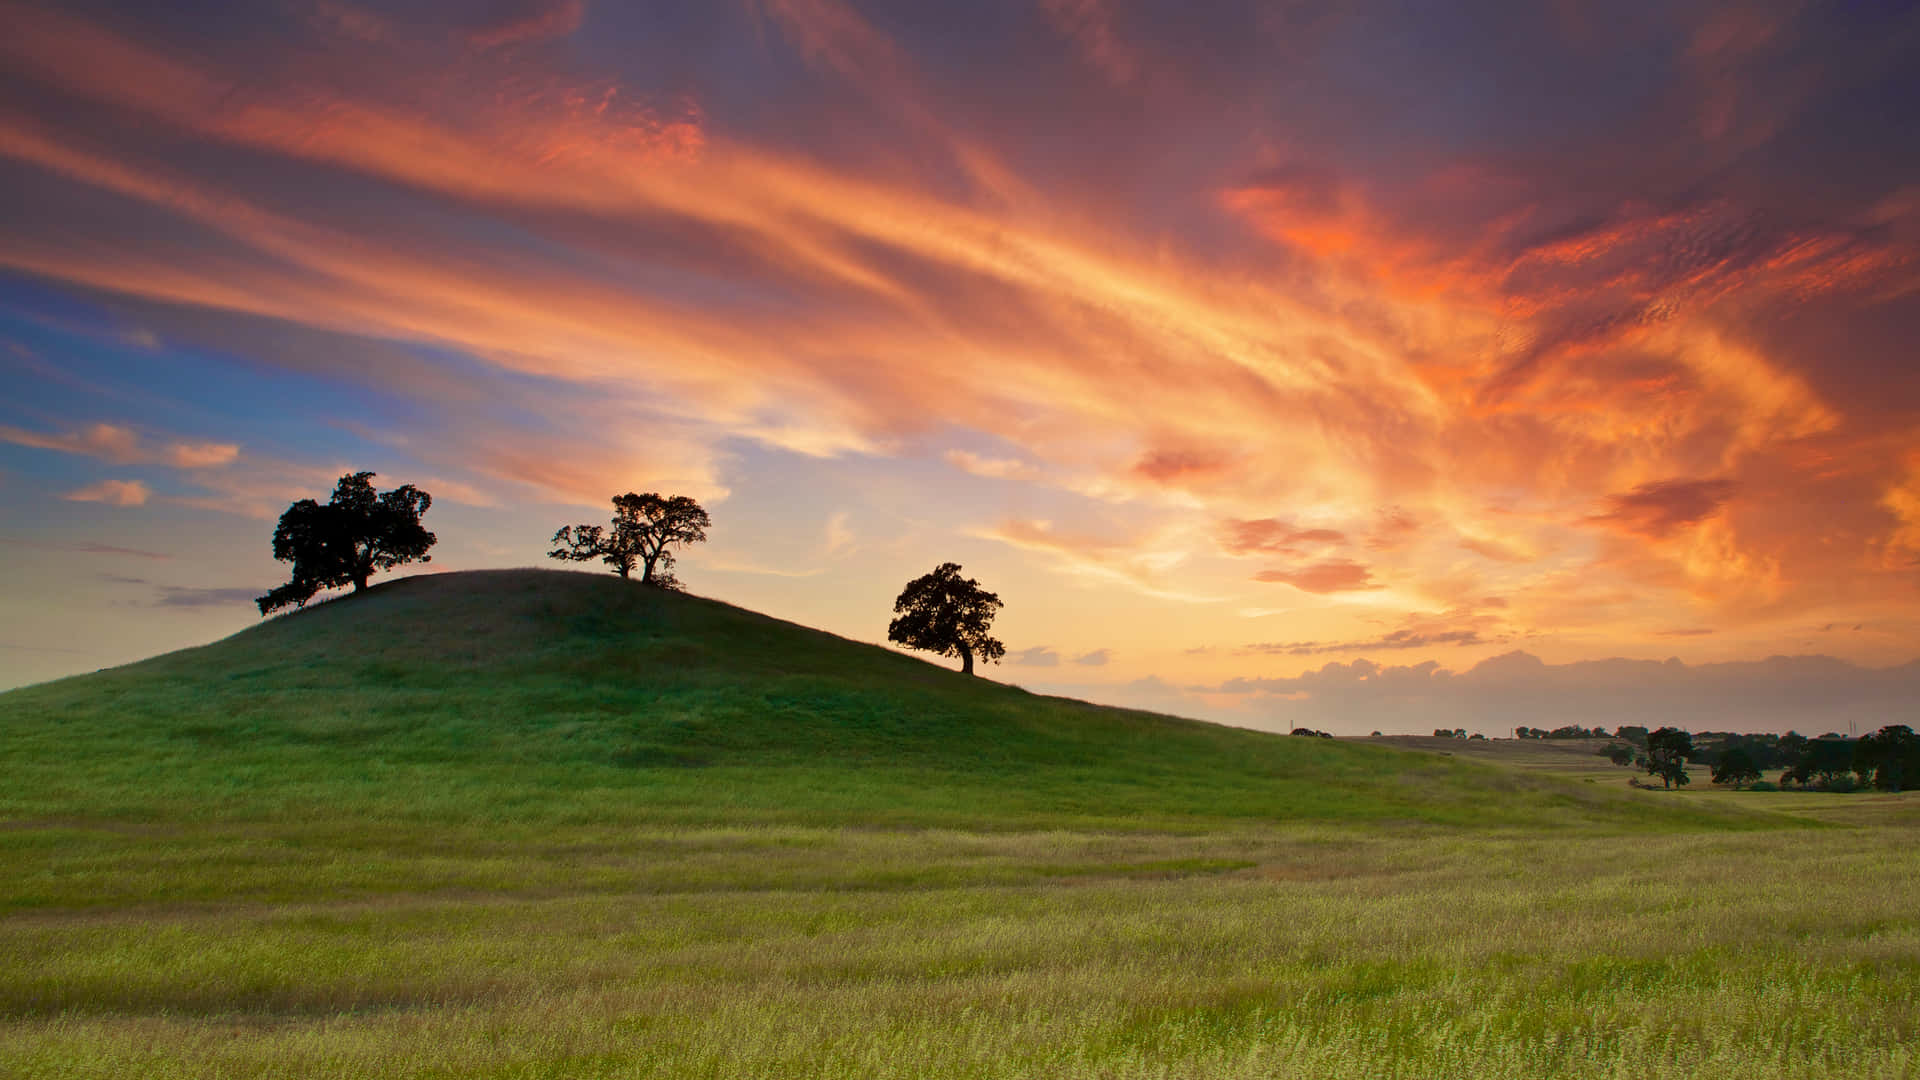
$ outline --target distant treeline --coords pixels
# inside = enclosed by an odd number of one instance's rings
[[[1597,752],[1619,765],[1643,768],[1671,784],[1686,784],[1684,763],[1710,766],[1714,782],[1742,786],[1761,781],[1763,770],[1780,769],[1779,785],[1833,791],[1867,788],[1899,792],[1920,785],[1920,739],[1907,724],[1895,724],[1858,739],[1831,732],[1813,738],[1791,731],[1784,734],[1704,731],[1690,734],[1669,727],[1651,731],[1645,726],[1623,725],[1610,732],[1605,728],[1570,725],[1552,729],[1521,727],[1514,730],[1516,738],[1542,740],[1608,740]],[[1465,729],[1435,729],[1435,737],[1469,739]]]
[[[1761,780],[1762,770],[1780,769],[1779,785],[1843,792],[1866,787],[1889,791],[1905,790],[1920,782],[1920,739],[1908,725],[1889,725],[1870,735],[1852,739],[1833,732],[1812,738],[1793,732],[1778,735],[1725,732],[1700,732],[1693,735],[1693,748],[1686,760],[1710,766],[1714,782],[1740,785]],[[1642,766],[1646,763],[1647,731],[1642,727],[1621,727],[1613,737],[1618,740],[1598,752],[1619,764]]]

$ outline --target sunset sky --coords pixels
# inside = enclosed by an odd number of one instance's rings
[[[0,3],[0,687],[81,672],[216,638],[259,621],[250,599],[287,578],[268,544],[279,512],[359,468],[433,493],[434,570],[539,565],[558,525],[606,519],[611,494],[651,490],[700,498],[715,524],[678,570],[692,591],[866,641],[880,641],[901,585],[946,560],[1001,594],[1007,661],[984,674],[1031,688],[1259,726],[1401,731],[1601,720],[1808,731],[1915,721],[1920,629],[1920,8],[1892,2],[1758,3],[985,0],[950,4],[823,0]]]

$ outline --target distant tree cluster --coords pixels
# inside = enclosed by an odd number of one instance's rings
[[[1783,735],[1703,732],[1693,736],[1669,727],[1645,734],[1636,747],[1614,742],[1599,751],[1617,765],[1632,765],[1662,778],[1666,786],[1686,785],[1685,760],[1709,765],[1713,783],[1741,788],[1763,780],[1766,769],[1780,769],[1780,785],[1826,791],[1848,791],[1866,787],[1887,791],[1907,790],[1920,783],[1920,739],[1909,725],[1894,724],[1854,740],[1832,732],[1813,739],[1791,731]],[[1644,729],[1621,728],[1619,734],[1642,734]]]
[[[1753,754],[1745,748],[1737,747],[1720,753],[1712,766],[1711,779],[1714,784],[1729,784],[1737,789],[1761,779],[1762,774]]]
[[[1575,739],[1606,738],[1610,737],[1605,728],[1599,727],[1589,729],[1574,725],[1569,725],[1550,730],[1538,728],[1526,727],[1517,728],[1515,732],[1517,739]],[[1643,727],[1640,732],[1646,732]]]
[[[1920,739],[1908,724],[1894,724],[1857,739],[1847,739],[1835,734],[1800,740],[1797,755],[1782,772],[1781,783],[1830,791],[1844,791],[1864,787],[1893,792],[1908,790],[1920,782]]]
[[[1855,771],[1877,789],[1888,791],[1903,791],[1920,782],[1920,739],[1908,724],[1896,724],[1883,727],[1878,732],[1864,737],[1856,744],[1854,758]]]
[[[1329,733],[1305,727],[1296,727],[1289,732],[1290,736],[1311,737],[1330,739],[1335,737]]]

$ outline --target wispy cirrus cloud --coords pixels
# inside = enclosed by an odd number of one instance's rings
[[[1297,555],[1311,546],[1343,544],[1348,537],[1341,531],[1324,528],[1303,528],[1275,518],[1232,520],[1223,523],[1219,541],[1224,550],[1234,555],[1267,554]]]
[[[240,446],[230,443],[153,440],[128,426],[108,423],[96,423],[63,432],[44,432],[0,424],[0,440],[17,445],[91,457],[116,465],[161,464],[182,469],[210,469],[228,464],[239,458]]]
[[[121,507],[135,507],[145,505],[151,496],[151,489],[141,481],[107,479],[66,493],[61,497],[68,501],[100,503]]]
[[[1259,643],[1246,646],[1244,652],[1259,654],[1305,656],[1333,653],[1358,653],[1372,651],[1394,651],[1408,649],[1425,649],[1441,646],[1473,646],[1487,643],[1478,630],[1468,629],[1425,632],[1402,628],[1374,638],[1348,641],[1301,641],[1281,643]]]
[[[478,46],[489,48],[569,35],[578,29],[586,16],[587,7],[586,0],[515,0],[509,4],[493,6],[505,9],[489,21],[468,31],[466,39]]]
[[[1254,575],[1253,580],[1266,583],[1286,584],[1307,593],[1324,594],[1377,589],[1385,587],[1373,579],[1371,570],[1366,566],[1348,559],[1329,559],[1295,568],[1279,568],[1264,570]]]

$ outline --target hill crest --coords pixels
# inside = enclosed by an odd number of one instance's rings
[[[104,815],[137,816],[156,799],[202,799],[210,813],[269,818],[345,802],[367,814],[433,819],[760,822],[1044,827],[1093,821],[1116,827],[1243,820],[1493,825],[1582,820],[1641,826],[1759,822],[1447,758],[1330,740],[1294,738],[1038,695],[705,598],[651,589],[607,575],[535,569],[412,575],[276,618],[209,645],[0,695],[5,764],[50,784],[83,770]],[[34,783],[0,800],[11,814],[32,810]]]

